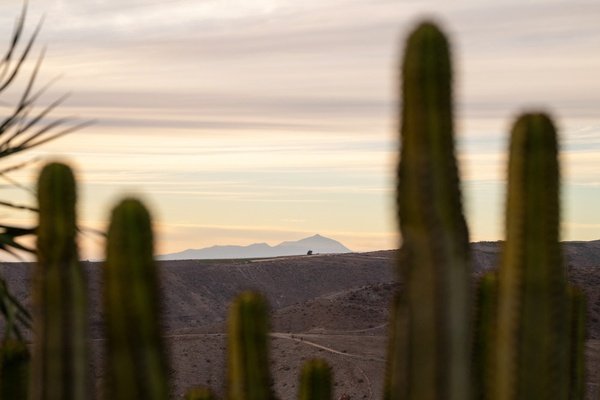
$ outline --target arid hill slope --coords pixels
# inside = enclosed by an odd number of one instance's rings
[[[372,399],[381,398],[385,359],[388,307],[395,291],[401,288],[401,283],[395,283],[395,251],[380,251],[370,253],[291,257],[257,260],[225,260],[213,261],[191,260],[161,262],[162,288],[165,312],[163,322],[171,356],[171,372],[175,395],[181,396],[185,388],[198,384],[209,384],[222,394],[225,380],[225,320],[228,304],[235,294],[247,289],[260,290],[268,297],[272,310],[272,344],[271,351],[275,390],[281,399],[297,398],[297,381],[301,363],[312,357],[326,357],[335,371],[335,395],[349,394],[352,399]],[[584,289],[589,298],[588,343],[589,371],[600,371],[600,241],[583,243],[569,243],[565,246],[570,280]],[[102,265],[98,263],[86,263],[91,297],[91,315],[95,371],[99,389],[103,378],[101,286]],[[0,273],[19,298],[29,305],[29,272],[32,264],[0,264]],[[499,242],[473,244],[474,281],[485,271],[498,264]],[[600,378],[589,374],[587,387],[594,388]]]

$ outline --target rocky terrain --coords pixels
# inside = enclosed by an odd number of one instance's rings
[[[181,396],[185,388],[198,384],[208,384],[222,394],[224,382],[226,342],[224,332],[228,304],[235,294],[247,289],[260,290],[268,297],[272,311],[271,357],[275,389],[280,399],[296,399],[299,369],[303,361],[313,357],[323,357],[333,366],[335,383],[335,399],[346,393],[352,399],[372,399],[381,398],[385,359],[388,307],[394,292],[402,286],[395,282],[395,251],[290,257],[247,260],[189,260],[161,262],[162,288],[165,314],[162,321],[171,359],[171,372],[175,395]],[[588,387],[595,387],[600,380],[600,376],[594,376],[600,369],[600,241],[567,243],[565,250],[570,280],[582,288],[588,294]],[[102,378],[102,311],[100,306],[101,284],[101,264],[86,263],[91,299],[91,332],[94,354],[95,373],[99,384]],[[28,280],[30,264],[0,264],[0,273],[19,298],[30,303]],[[496,266],[499,252],[499,243],[486,242],[473,244],[474,282],[484,271]]]

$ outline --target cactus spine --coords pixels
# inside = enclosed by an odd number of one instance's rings
[[[113,209],[107,242],[106,263],[104,271],[107,336],[107,383],[106,398],[113,400],[145,399],[159,400],[168,399],[169,390],[167,379],[167,363],[159,327],[160,315],[158,272],[153,257],[153,237],[150,214],[141,202],[135,199],[125,199]]]
[[[185,400],[217,400],[213,393],[209,388],[203,387],[194,387],[187,391],[185,396]]]
[[[234,301],[230,308],[228,323],[228,400],[270,400],[274,398],[271,387],[271,380],[269,368],[268,343],[268,308],[267,303],[263,296],[254,292],[242,292]]]
[[[406,319],[405,328],[407,332],[399,334],[395,340],[406,340],[405,344],[397,343],[394,347],[406,350],[406,362],[389,363],[404,367],[388,375],[388,383],[394,380],[405,381],[403,391],[392,395],[391,399],[437,399],[464,400],[470,398],[471,321],[468,231],[462,211],[458,172],[454,152],[451,82],[452,78],[449,45],[444,35],[434,23],[424,22],[413,31],[407,41],[402,68],[401,155],[398,171],[398,184],[397,197],[400,228],[403,240],[401,252],[401,276],[405,285],[402,315]]]
[[[566,355],[565,276],[559,239],[559,172],[556,131],[549,117],[545,113],[523,114],[515,123],[511,135],[506,212],[506,242],[504,247],[499,275],[498,324],[496,349],[495,388],[495,398],[499,400],[512,399],[561,399],[566,397],[563,373]]]
[[[90,398],[88,391],[89,387],[87,372],[88,363],[86,337],[86,311],[87,301],[83,270],[79,262],[76,241],[76,193],[75,180],[71,170],[68,166],[58,163],[51,163],[44,167],[40,175],[38,183],[39,215],[37,247],[38,251],[38,260],[33,277],[34,293],[34,327],[36,334],[33,355],[31,396],[32,400],[86,400]]]
[[[327,362],[321,359],[314,359],[306,362],[303,367],[300,379],[300,383],[299,400],[330,400],[332,395],[331,386],[331,370]]]

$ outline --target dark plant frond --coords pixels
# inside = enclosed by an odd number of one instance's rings
[[[78,232],[84,235],[90,235],[99,236],[103,238],[106,238],[107,236],[106,232],[102,231],[102,230],[86,227],[78,227]]]
[[[20,99],[19,104],[25,104],[29,98],[29,96],[32,91],[43,60],[45,55],[45,47],[41,52],[30,76],[26,87],[21,96],[21,101]]]
[[[67,122],[72,118],[66,116],[65,118],[61,118],[51,122],[47,124],[31,134],[29,137],[25,138],[18,144],[12,147],[14,149],[23,148],[33,142],[37,139],[42,137],[56,128],[62,125]],[[2,153],[0,151],[0,156]]]
[[[16,108],[12,114],[4,120],[0,126],[0,135],[6,133],[9,128],[22,121],[25,116],[28,115],[30,108],[33,106],[34,98],[30,98],[30,94],[32,90],[44,56],[45,51],[42,51],[32,73],[31,74],[26,87],[21,96],[21,98]]]
[[[38,212],[38,209],[34,207],[23,205],[18,204],[0,200],[0,206],[5,207],[7,207],[20,210],[25,210],[34,212]]]
[[[17,339],[22,340],[23,336],[21,328],[31,329],[31,316],[28,310],[23,307],[20,303],[10,292],[4,279],[0,278],[0,314],[5,318],[7,337],[6,335],[5,340],[11,338],[9,337],[12,333]]]
[[[30,188],[9,177],[8,175],[0,173],[0,178],[3,179],[15,187],[25,191],[35,196],[35,192]]]
[[[36,195],[35,191],[31,188],[20,183],[14,179],[8,176],[9,173],[16,171],[31,165],[40,161],[40,157],[36,157],[26,161],[0,170],[0,178],[5,180],[13,186],[18,188],[34,196]]]
[[[28,150],[46,143],[73,132],[84,128],[93,124],[95,121],[85,121],[58,131],[56,129],[73,119],[70,117],[66,117],[47,124],[34,133],[29,137],[25,139],[21,143],[7,147],[5,143],[0,144],[0,158],[6,157],[13,154]]]
[[[46,135],[43,139],[38,140],[33,143],[29,143],[29,139],[26,146],[19,145],[19,151],[28,150],[34,147],[36,147],[76,131],[92,125],[96,122],[92,120],[87,120],[64,129],[50,135]],[[49,129],[52,129],[71,120],[71,118],[65,118],[61,120],[61,124],[55,125],[51,128],[46,127],[42,129],[45,132],[49,131]],[[40,135],[36,133],[35,135],[37,139]],[[1,152],[0,155],[1,158]]]
[[[22,123],[12,136],[6,140],[8,146],[12,140],[20,135],[24,134],[26,132],[41,121],[45,117],[54,109],[70,96],[70,94],[66,94],[61,96],[28,122],[27,123],[23,122],[27,119],[29,113],[28,109],[21,119]]]
[[[0,118],[0,159],[31,149],[90,125],[92,121],[79,122],[74,118],[50,118],[51,113],[64,102],[68,94],[61,96],[50,103],[38,108],[35,104],[59,78],[53,79],[40,88],[36,88],[38,78],[45,55],[43,48],[28,75],[22,88],[17,88],[20,92],[15,102],[1,101],[0,105],[9,108],[8,112]],[[44,21],[43,16],[29,36],[24,32],[28,8],[28,0],[23,0],[22,10],[16,20],[7,50],[0,58],[0,95],[12,86],[16,87],[30,56]],[[22,336],[22,327],[30,328],[30,316],[27,311],[10,292],[5,282],[0,277],[0,317],[5,319],[4,339]],[[22,260],[21,253],[35,254],[33,249],[21,243],[23,237],[36,235],[36,229],[5,225],[0,224],[0,253],[4,252]],[[15,187],[34,194],[34,190],[19,183],[6,174],[25,167],[39,160],[39,157],[34,159],[0,169],[0,178],[8,182]],[[37,208],[2,200],[0,200],[0,207],[37,212]]]
[[[104,244],[108,235],[107,233],[101,230],[87,227],[77,227],[77,232],[82,236],[80,237],[85,237],[89,241],[94,243],[101,248]]]
[[[28,118],[34,106],[35,101],[57,80],[55,79],[51,81],[31,96],[30,96],[41,61],[43,57],[41,55],[29,80],[26,88],[20,100],[11,114],[0,123],[0,136],[4,135],[14,128],[15,131],[2,143],[1,147],[9,146],[11,141],[28,131],[31,127],[38,123],[67,98],[69,94],[63,95],[49,105],[34,117],[30,119]]]
[[[41,157],[35,157],[31,159],[30,159],[18,164],[0,169],[0,175],[8,174],[9,173],[18,170],[36,163],[40,161]]]
[[[14,256],[20,259],[20,257],[12,250],[20,250],[29,253],[34,253],[33,249],[22,244],[17,242],[16,240],[25,236],[32,235],[36,233],[36,228],[26,228],[6,225],[0,224],[0,251],[5,251]]]
[[[62,118],[44,124],[41,122],[66,99],[69,94],[65,94],[51,103],[34,116],[30,117],[33,112],[34,104],[56,80],[55,78],[39,90],[34,91],[35,83],[45,55],[45,49],[42,49],[18,102],[12,112],[0,122],[0,136],[5,136],[0,145],[0,159],[38,146],[91,124],[88,121],[60,130],[61,126],[70,122],[73,118]],[[38,24],[15,63],[11,62],[15,55],[19,44],[22,40],[27,9],[27,5],[25,1],[22,13],[18,18],[9,48],[0,63],[0,93],[14,81],[30,53],[43,23],[43,18]],[[43,124],[41,128],[34,130],[38,124]]]
[[[0,72],[0,81],[2,81],[6,75],[6,74],[9,69],[12,56],[18,44],[20,38],[23,31],[27,10],[27,1],[24,1],[22,11],[15,24],[13,35],[11,37],[11,42],[7,51],[4,57],[0,63],[0,68],[3,68]]]
[[[4,121],[0,125],[0,136],[6,132],[11,128],[18,123],[20,127],[23,126],[33,108],[35,103],[61,76],[59,75],[47,83],[40,89],[28,98],[22,97],[20,102],[15,107],[10,116],[6,117]],[[48,107],[50,110],[54,108],[68,97],[69,94],[65,94],[55,101]],[[41,113],[47,114],[48,110]]]
[[[14,38],[8,53],[9,57],[3,61],[8,74],[0,84],[0,93],[9,87],[18,75],[29,54],[38,35],[43,23],[43,18],[38,24],[28,41],[15,65],[11,68],[10,64],[12,55],[18,44],[22,32],[24,21],[20,21],[20,27],[18,31],[18,37]]]

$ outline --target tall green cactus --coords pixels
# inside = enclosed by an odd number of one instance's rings
[[[407,41],[402,68],[401,155],[398,171],[398,184],[397,197],[400,226],[403,242],[401,252],[400,272],[404,285],[403,315],[407,332],[399,334],[397,340],[405,340],[409,344],[397,344],[396,348],[405,350],[406,363],[389,363],[405,366],[390,378],[406,382],[402,392],[394,392],[393,399],[430,399],[463,400],[470,398],[471,323],[469,250],[468,231],[462,211],[458,172],[454,152],[452,96],[452,74],[449,45],[443,33],[432,22],[423,22],[411,33]]]
[[[408,340],[408,316],[407,318],[408,307],[403,303],[407,297],[397,292],[390,307],[391,313],[390,323],[388,333],[390,339],[388,343],[384,388],[384,400],[403,399],[406,395],[405,391],[407,387],[408,374],[406,374],[408,362],[407,356],[409,343]]]
[[[474,385],[473,398],[481,400],[488,399],[489,394],[493,389],[493,371],[491,370],[494,366],[492,359],[494,352],[497,312],[498,285],[496,271],[488,271],[480,280],[477,292],[477,300],[475,316],[474,342],[473,349],[473,381]]]
[[[565,380],[566,344],[565,288],[566,281],[559,239],[559,169],[556,131],[549,117],[541,113],[524,114],[517,120],[512,130],[508,174],[508,191],[506,207],[506,242],[504,246],[499,274],[498,324],[495,361],[495,400],[521,399],[564,399],[567,395]]]
[[[125,199],[114,208],[108,233],[106,257],[106,264],[104,269],[107,346],[107,383],[106,398],[113,400],[128,400],[132,399],[163,400],[168,398],[169,390],[167,379],[167,363],[159,327],[160,311],[158,272],[153,256],[153,237],[150,215],[142,203],[135,199]]]
[[[332,393],[331,384],[332,379],[331,370],[327,362],[321,359],[313,359],[306,362],[303,367],[300,378],[299,400],[331,400]]]
[[[255,292],[242,292],[234,301],[230,308],[228,322],[228,376],[227,391],[229,400],[270,400],[274,398],[271,386],[271,381],[268,351],[268,308],[267,303],[263,296]]]
[[[88,353],[86,338],[87,327],[86,314],[87,303],[84,272],[79,262],[76,241],[76,190],[74,177],[70,167],[60,163],[50,163],[43,168],[38,181],[39,217],[37,242],[38,260],[33,276],[34,326],[35,336],[32,364],[32,373],[31,400],[89,400]]]
[[[584,293],[579,289],[572,285],[568,285],[567,289],[568,309],[568,317],[570,322],[569,343],[569,359],[568,363],[569,375],[569,400],[583,400],[585,395],[585,360],[586,312],[586,298]]]
[[[30,355],[25,342],[14,340],[8,340],[3,342],[0,348],[0,399],[28,399],[28,388],[30,369]]]

